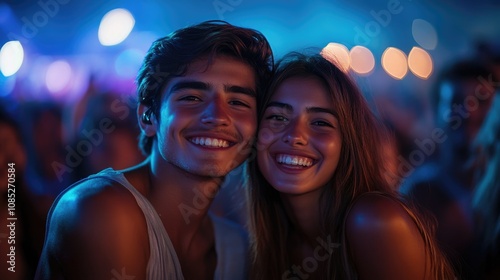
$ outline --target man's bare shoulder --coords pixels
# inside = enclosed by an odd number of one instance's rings
[[[149,255],[149,247],[147,227],[144,215],[131,192],[119,183],[112,180],[101,178],[95,178],[80,183],[67,190],[58,200],[54,206],[48,221],[46,241],[42,258],[46,258],[47,266],[54,270],[61,270],[63,275],[69,277],[83,273],[89,277],[108,277],[114,268],[118,271],[123,267],[127,266],[138,275],[144,273]]]
[[[100,178],[96,178],[81,182],[73,186],[64,192],[53,205],[49,220],[49,229],[53,225],[65,224],[66,227],[78,227],[79,223],[88,226],[99,222],[104,218],[124,211],[128,212],[141,211],[137,204],[133,196],[126,188],[117,182],[109,179]]]

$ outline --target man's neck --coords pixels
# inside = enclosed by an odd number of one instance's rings
[[[210,206],[222,183],[223,178],[213,178],[190,173],[172,164],[153,154],[149,163],[149,186],[146,195],[160,216],[174,246],[187,250],[192,246],[193,240],[201,233],[207,236],[207,231],[211,229],[211,223],[208,214]]]

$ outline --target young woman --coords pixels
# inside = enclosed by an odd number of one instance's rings
[[[257,153],[257,160],[253,160],[250,167],[252,176],[250,192],[250,202],[253,260],[252,279],[454,279],[453,273],[423,221],[412,209],[402,202],[384,177],[383,162],[378,125],[364,98],[350,78],[337,67],[319,55],[308,56],[292,52],[279,62],[276,73],[261,106]]]

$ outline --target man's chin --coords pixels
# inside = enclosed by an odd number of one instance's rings
[[[239,162],[234,160],[229,162],[230,161],[223,162],[219,160],[206,160],[202,163],[201,161],[197,164],[193,164],[193,162],[184,165],[180,164],[177,166],[184,166],[184,170],[189,173],[194,174],[192,175],[210,178],[223,178],[229,174],[232,171],[241,165],[244,161]]]
[[[199,169],[193,170],[189,173],[202,177],[211,178],[224,178],[233,169],[231,169],[227,167],[211,166],[208,168],[204,167]]]

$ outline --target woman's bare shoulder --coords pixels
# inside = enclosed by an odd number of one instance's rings
[[[427,259],[426,250],[422,234],[410,211],[396,198],[379,194],[366,194],[359,198],[352,207],[348,215],[346,223],[346,235],[350,252],[361,279],[424,279]]]

